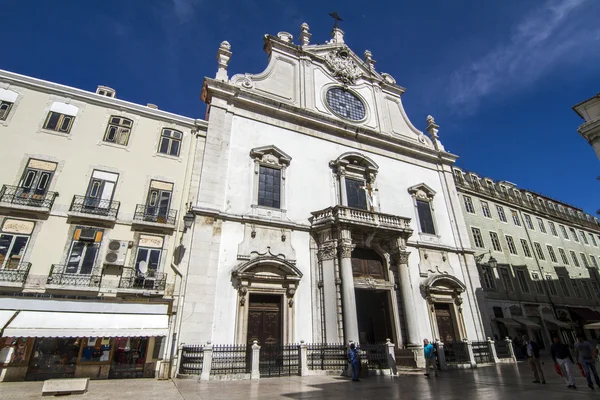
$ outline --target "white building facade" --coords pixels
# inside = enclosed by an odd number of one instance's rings
[[[331,40],[322,45],[310,44],[309,25],[303,24],[297,45],[288,32],[264,38],[269,61],[264,73],[228,76],[227,67],[232,54],[230,44],[224,41],[218,51],[219,68],[215,79],[205,79],[201,97],[207,104],[208,130],[203,154],[196,154],[191,190],[198,189],[194,204],[195,223],[183,240],[189,251],[182,264],[186,274],[183,304],[178,322],[179,343],[247,344],[257,340],[260,344],[313,343],[381,343],[388,338],[400,348],[418,349],[424,338],[446,341],[483,340],[485,335],[475,293],[480,287],[474,258],[452,174],[452,166],[457,156],[445,151],[437,135],[438,127],[432,117],[427,117],[427,136],[410,123],[402,105],[403,90],[389,74],[377,72],[371,53],[366,50],[361,60],[344,42],[344,33],[335,26]]]
[[[585,121],[578,129],[578,131],[583,138],[591,145],[600,160],[600,94],[597,95],[573,106],[573,110]]]
[[[207,123],[159,110],[153,105],[143,106],[117,99],[114,90],[103,86],[93,93],[0,70],[0,135],[2,139],[0,181],[0,323],[1,337],[0,380],[38,380],[56,377],[154,377],[163,360],[169,360],[173,300],[181,281],[172,259],[183,229],[181,216],[185,213],[193,156],[198,145],[203,146]]]

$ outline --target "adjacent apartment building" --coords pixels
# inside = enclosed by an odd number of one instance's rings
[[[599,331],[585,328],[586,324],[600,321],[600,283],[598,272],[600,257],[600,226],[597,218],[585,213],[580,209],[531,191],[519,189],[515,184],[504,181],[498,182],[454,167],[454,178],[468,229],[472,247],[477,250],[476,257],[481,287],[478,298],[487,335],[496,338],[514,337],[526,334],[549,348],[552,336],[559,335],[566,341],[573,342],[576,333],[585,333],[590,339],[597,340]]]
[[[3,331],[0,346],[0,380],[38,380],[57,377],[93,377],[98,378],[155,376],[165,355],[169,356],[169,330],[174,294],[181,281],[172,265],[172,254],[178,242],[188,199],[187,184],[191,175],[190,162],[197,146],[203,144],[207,123],[162,111],[150,104],[144,106],[117,99],[114,89],[101,86],[93,93],[0,70],[0,134],[2,138],[0,180],[0,327]]]
[[[586,100],[574,106],[573,109],[584,121],[582,125],[578,128],[578,131],[583,138],[591,145],[600,160],[600,94],[598,94],[593,97]]]

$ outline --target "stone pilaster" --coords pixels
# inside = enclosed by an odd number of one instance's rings
[[[337,291],[336,282],[337,278],[335,272],[335,264],[337,256],[337,241],[333,240],[329,240],[319,244],[317,255],[322,273],[322,281],[318,283],[320,284],[323,297],[325,334],[325,341],[329,343],[335,343],[339,341],[338,332],[337,305]]]
[[[343,313],[343,323],[345,339],[347,341],[359,342],[359,338],[357,314],[356,303],[353,278],[351,254],[354,247],[352,244],[349,231],[342,231],[342,237],[339,244],[340,262],[340,270],[342,289]]]

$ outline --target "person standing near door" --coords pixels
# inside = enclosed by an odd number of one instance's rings
[[[360,359],[358,351],[354,343],[350,343],[350,349],[348,353],[348,359],[351,365],[352,373],[352,381],[358,382],[359,380],[360,364]]]
[[[534,379],[533,383],[540,383],[544,384],[546,383],[540,361],[540,350],[539,346],[536,342],[532,340],[530,341],[526,335],[522,336],[523,342],[523,353],[527,356],[528,362],[534,374]]]
[[[438,372],[436,366],[436,355],[434,350],[434,346],[430,343],[427,338],[423,340],[424,346],[424,354],[426,363],[425,376],[430,377],[430,368],[434,368],[434,372],[436,377],[438,376]]]
[[[583,366],[585,372],[588,385],[594,391],[594,386],[592,380],[591,374],[593,373],[596,383],[600,388],[600,379],[597,372],[595,362],[595,348],[587,341],[585,341],[584,336],[580,334],[581,335],[577,335],[577,343],[574,345],[576,352],[578,360]]]
[[[557,366],[564,371],[563,376],[568,386],[567,387],[571,389],[576,389],[576,388],[572,371],[572,363],[574,363],[570,351],[569,347],[565,344],[561,343],[559,337],[553,337],[553,343],[551,347],[551,356]]]

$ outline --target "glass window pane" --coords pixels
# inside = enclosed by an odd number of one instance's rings
[[[118,144],[125,145],[127,145],[129,136],[130,130],[125,128],[120,128],[118,138]]]
[[[85,248],[85,244],[79,241],[75,241],[72,246],[70,254],[67,261],[67,266],[66,273],[77,273],[79,265],[82,259],[82,256]]]
[[[25,179],[23,181],[22,187],[27,188],[31,188],[32,185],[35,177],[36,175],[36,171],[32,170],[28,170],[26,173]]]
[[[109,142],[115,142],[115,139],[117,131],[117,127],[110,124],[109,129],[105,140]]]
[[[12,260],[17,259],[19,262],[22,257],[23,257],[29,238],[28,236],[17,236],[14,241],[14,243],[11,249],[10,250],[9,258],[14,259]]]
[[[135,267],[136,267],[136,271],[140,271],[139,265],[141,261],[147,262],[148,260],[148,249],[144,248],[139,248],[138,250]]]
[[[4,265],[4,261],[6,260],[9,249],[11,247],[14,235],[3,234],[1,235],[0,236],[0,268],[5,266]]]
[[[60,114],[52,112],[51,112],[46,124],[45,128],[48,129],[55,130],[57,129],[58,121],[59,123]]]
[[[419,219],[422,233],[435,234],[435,230],[430,206],[429,202],[417,200],[417,206]]]
[[[159,152],[164,154],[168,154],[170,139],[166,138],[162,138],[161,141],[159,148]]]
[[[60,131],[64,132],[68,132],[70,128],[70,124],[72,119],[72,117],[68,116],[64,116],[60,127]]]
[[[157,249],[154,249],[150,251],[150,256],[148,262],[148,271],[157,271],[159,266],[161,251]]]
[[[47,188],[50,178],[50,174],[46,172],[42,172],[39,181],[37,185],[37,189],[41,191],[45,191]]]
[[[170,153],[169,154],[173,156],[179,156],[180,141],[176,140],[172,140],[171,145]]]
[[[162,136],[167,137],[171,137],[171,135],[172,131],[167,129],[163,129],[162,134]]]
[[[345,178],[347,201],[349,207],[360,209],[367,210],[367,203],[365,191],[362,187],[364,186],[364,182],[355,179]]]
[[[80,271],[81,274],[91,274],[93,268],[97,253],[98,247],[94,244],[90,244],[86,246],[85,255],[84,256]]]

